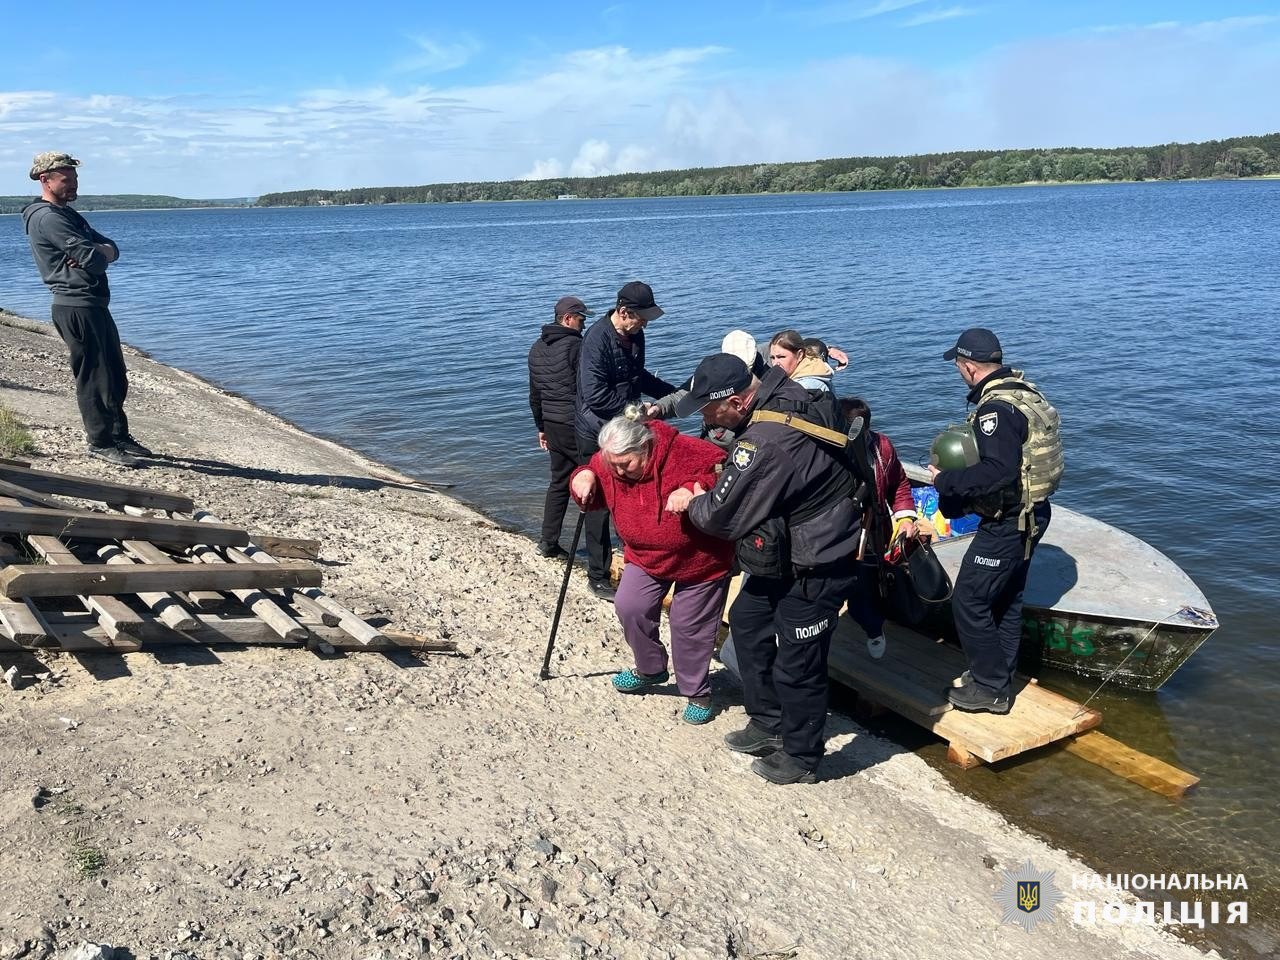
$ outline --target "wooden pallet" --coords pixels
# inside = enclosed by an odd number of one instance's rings
[[[860,630],[842,616],[830,653],[829,672],[832,678],[856,691],[860,696],[887,707],[938,735],[949,743],[948,757],[965,768],[981,762],[994,763],[1099,726],[1103,715],[1021,677],[1016,681],[1014,704],[1006,716],[953,710],[947,699],[947,690],[967,666],[963,652],[947,644],[937,643],[913,631],[890,624],[886,626],[887,651],[881,660],[873,660],[866,651]]]
[[[1197,777],[1100,733],[1101,714],[1020,676],[1011,713],[1001,716],[955,711],[947,701],[946,691],[967,666],[962,651],[891,623],[886,624],[887,650],[882,660],[874,660],[867,654],[862,631],[843,615],[832,643],[828,672],[833,681],[854,691],[870,716],[887,708],[931,731],[948,743],[948,759],[966,769],[981,763],[995,763],[1039,748],[1056,745],[1123,778],[1171,798],[1179,798],[1200,781]],[[726,614],[738,592],[741,578],[731,580]]]

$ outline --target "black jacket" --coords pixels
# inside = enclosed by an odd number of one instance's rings
[[[786,518],[791,539],[791,561],[798,567],[826,566],[855,552],[860,530],[860,519],[852,501],[853,481],[849,470],[837,459],[836,449],[781,423],[761,422],[747,426],[729,455],[719,482],[708,494],[693,498],[688,509],[689,520],[702,531],[733,541],[748,535],[769,517]],[[809,401],[808,392],[775,366],[763,377],[753,409],[792,411]]]
[[[529,378],[529,403],[537,430],[543,433],[545,421],[568,425],[573,425],[579,360],[582,343],[582,333],[560,324],[543,325],[541,334],[530,350],[528,358]]]
[[[1029,427],[1025,416],[1009,402],[1000,399],[998,390],[981,397],[983,387],[989,380],[1011,376],[1010,368],[1002,366],[973,387],[968,396],[968,403],[979,403],[973,426],[980,460],[975,466],[938,473],[934,484],[940,496],[939,504],[945,517],[956,518],[973,511],[988,517],[1019,502],[1022,448],[1028,437]]]
[[[631,350],[627,350],[620,341],[612,322],[612,309],[586,330],[579,362],[575,425],[577,433],[594,438],[605,422],[621,413],[628,402],[639,400],[642,394],[658,399],[677,389],[645,369],[645,342],[643,330],[630,336]]]

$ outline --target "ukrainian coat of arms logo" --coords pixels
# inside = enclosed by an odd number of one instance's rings
[[[1003,871],[1003,884],[993,897],[1003,908],[1002,922],[1018,924],[1028,932],[1032,931],[1036,923],[1049,919],[1056,904],[1063,899],[1054,884],[1054,871],[1040,873],[1028,859],[1020,869]]]

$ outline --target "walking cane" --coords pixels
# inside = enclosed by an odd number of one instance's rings
[[[540,680],[546,680],[551,678],[549,667],[567,589],[586,515],[585,511],[580,513],[574,532],[564,575],[551,627],[548,641],[540,673]]]

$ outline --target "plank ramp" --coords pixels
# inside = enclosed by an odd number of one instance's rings
[[[867,654],[860,630],[843,616],[831,647],[828,672],[834,680],[857,691],[863,698],[883,705],[931,731],[949,743],[951,760],[968,767],[978,760],[991,764],[1092,729],[1101,723],[1101,714],[1019,676],[1012,710],[1005,716],[954,710],[947,701],[946,692],[967,666],[962,651],[891,623],[886,626],[887,649],[883,658],[875,661]]]

